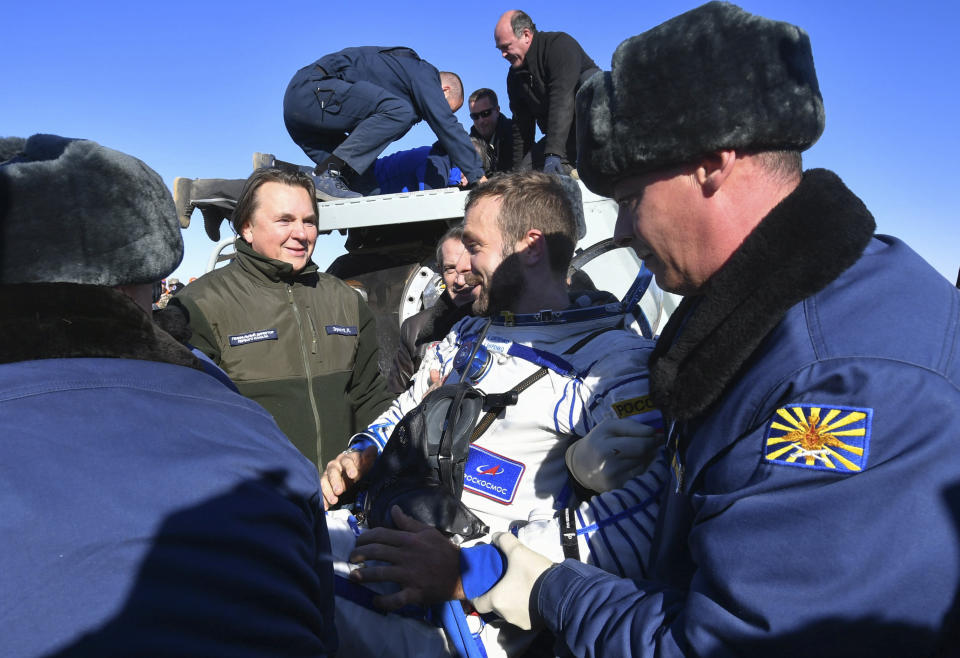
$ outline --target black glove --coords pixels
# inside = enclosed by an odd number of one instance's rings
[[[544,173],[561,175],[565,175],[567,174],[560,156],[553,154],[547,154],[545,158],[543,170]]]

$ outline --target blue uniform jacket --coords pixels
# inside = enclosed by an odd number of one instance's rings
[[[0,435],[4,444],[0,466],[0,652],[5,656],[75,655],[284,656],[332,655],[336,648],[329,546],[316,468],[295,449],[266,411],[199,368],[188,351],[159,329],[123,295],[98,286],[36,284],[0,288],[0,301],[10,310],[0,320],[4,335],[20,337],[0,347]]]
[[[698,297],[685,300],[666,329],[652,361],[654,400],[674,423],[667,445],[675,460],[655,532],[647,578],[623,580],[569,560],[547,572],[534,594],[537,611],[575,655],[781,655],[925,655],[948,641],[939,631],[955,623],[960,575],[960,400],[960,292],[898,239],[872,235],[873,219],[833,173],[814,170],[764,221]]]
[[[437,189],[460,184],[460,170],[452,165],[449,157],[439,145],[434,145],[399,151],[376,159],[374,169],[379,194],[389,194],[401,192],[411,192],[427,189]]]
[[[451,159],[465,174],[469,182],[474,182],[484,175],[482,164],[466,132],[457,120],[443,94],[438,70],[428,62],[420,58],[411,49],[366,46],[347,48],[319,59],[316,63],[329,73],[339,75],[348,82],[367,81],[377,85],[397,97],[409,100],[417,116],[426,121]],[[391,50],[413,55],[392,54]]]

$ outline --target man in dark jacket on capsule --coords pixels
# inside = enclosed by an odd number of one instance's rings
[[[453,161],[463,173],[469,185],[484,177],[483,167],[467,133],[453,115],[463,104],[463,83],[455,73],[438,70],[407,47],[348,47],[325,56],[298,71],[289,84],[284,97],[284,121],[290,136],[317,165],[314,180],[318,196],[325,200],[358,197],[362,194],[350,189],[351,178],[367,170],[387,146],[404,135],[419,121],[425,120]]]
[[[498,21],[494,33],[496,46],[511,67],[507,77],[507,88],[513,121],[514,140],[513,161],[517,170],[523,171],[531,168],[549,173],[568,174],[576,164],[575,98],[580,86],[600,69],[574,38],[563,32],[538,32],[534,23],[527,14],[519,10],[512,10],[503,14]],[[540,127],[544,137],[534,145],[535,127]]]

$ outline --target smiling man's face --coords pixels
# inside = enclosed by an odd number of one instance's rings
[[[515,252],[518,245],[505,242],[498,222],[501,200],[497,197],[480,198],[467,212],[464,221],[463,243],[466,250],[461,260],[469,259],[470,273],[467,277],[467,283],[480,286],[472,308],[474,315],[481,316],[494,315],[505,310],[514,310],[514,304],[526,288],[524,273],[515,258],[510,258]]]
[[[450,238],[441,245],[441,252],[442,256],[441,271],[446,290],[454,304],[461,306],[474,301],[479,290],[479,285],[469,285],[466,281],[471,271],[469,257],[461,258],[465,250],[463,243],[459,238]]]
[[[503,58],[507,60],[512,68],[521,68],[525,62],[525,57],[530,47],[534,34],[528,29],[523,29],[520,36],[515,35],[508,15],[504,15],[497,24],[495,28],[495,43]]]
[[[679,294],[692,294],[706,281],[705,266],[714,260],[708,257],[709,244],[699,238],[702,221],[695,202],[700,189],[692,182],[690,173],[678,170],[667,172],[653,172],[631,176],[618,181],[614,187],[614,199],[618,204],[619,209],[614,238],[617,244],[631,247],[655,276],[658,286],[665,290]]]
[[[262,184],[256,192],[256,206],[251,218],[241,230],[241,236],[257,252],[267,257],[291,264],[296,272],[302,270],[310,261],[318,235],[317,219],[307,190],[300,186],[293,186],[271,181]]]

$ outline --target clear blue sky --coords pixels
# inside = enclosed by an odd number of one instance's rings
[[[293,72],[326,53],[354,45],[407,45],[436,66],[459,72],[468,91],[486,85],[499,93],[504,111],[506,64],[494,47],[492,29],[502,10],[524,8],[540,29],[570,32],[602,68],[609,69],[612,54],[618,43],[700,3],[644,0],[609,2],[530,2],[518,6],[481,2],[342,1],[272,2],[76,2],[21,0],[5,4],[0,78],[4,91],[0,107],[0,135],[26,136],[40,131],[87,138],[139,157],[159,172],[170,187],[177,176],[243,178],[249,174],[252,151],[272,152],[282,159],[307,164],[307,159],[284,131],[281,108],[283,92]],[[749,11],[800,25],[810,34],[827,117],[825,134],[805,156],[805,166],[831,167],[868,204],[882,232],[902,237],[948,279],[955,282],[960,261],[960,239],[956,203],[960,183],[951,182],[960,144],[957,127],[960,84],[955,48],[960,4],[954,1],[878,2],[748,0],[739,4]],[[184,234],[187,256],[175,275],[185,278],[202,274],[211,246],[198,211]],[[342,249],[343,237],[323,236],[315,258],[322,268]],[[388,151],[432,143],[433,135],[421,124]],[[466,107],[457,116],[469,128]]]

